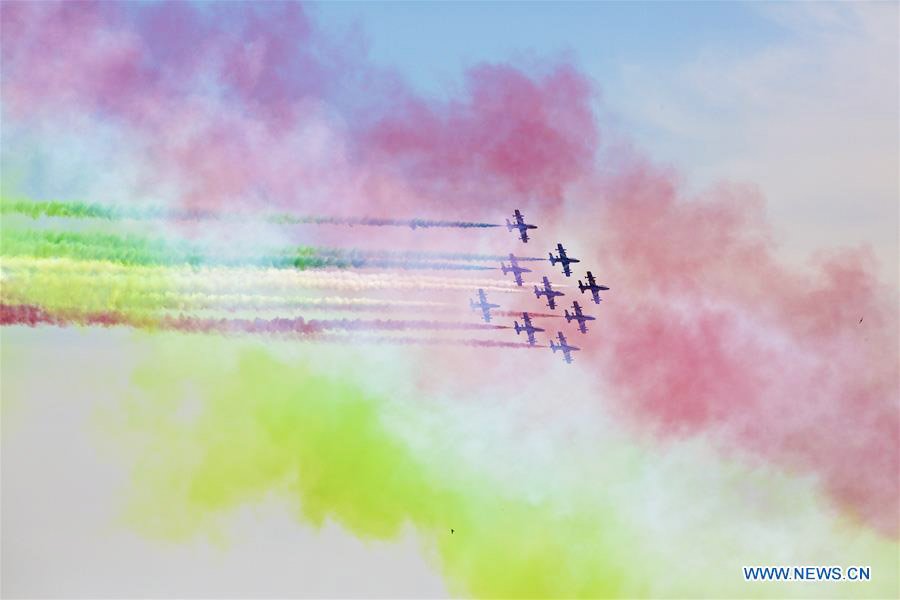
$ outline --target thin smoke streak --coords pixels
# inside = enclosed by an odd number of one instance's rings
[[[184,294],[174,291],[148,292],[141,295],[143,300],[161,310],[198,310],[235,312],[244,310],[263,311],[306,310],[359,312],[428,311],[452,311],[458,309],[458,304],[445,302],[379,299],[333,296],[329,296],[318,298],[255,294]]]
[[[316,248],[312,253],[322,256],[352,257],[357,256],[368,258],[378,258],[408,260],[452,260],[478,262],[488,262],[509,261],[509,255],[482,254],[470,253],[425,251],[366,250],[362,249]],[[546,258],[525,256],[515,256],[516,261],[524,262],[546,261]],[[302,252],[304,248],[297,248]]]
[[[286,214],[272,216],[267,220],[276,224],[299,225],[311,224],[318,225],[331,225],[391,227],[408,227],[414,230],[420,228],[424,229],[431,228],[495,228],[501,226],[497,224],[479,222],[439,220],[379,218],[363,217],[332,217],[310,216],[298,216]]]
[[[492,310],[490,314],[495,314],[500,316],[521,317],[526,312],[530,317],[543,318],[562,318],[562,315],[557,314],[541,313],[527,311]]]
[[[40,324],[61,326],[76,325],[99,326],[122,326],[153,330],[159,329],[201,333],[223,333],[276,334],[289,333],[312,334],[333,330],[355,331],[378,330],[384,331],[407,330],[494,330],[509,329],[508,326],[477,323],[466,323],[420,320],[361,320],[357,319],[307,320],[302,317],[262,319],[220,319],[185,316],[129,315],[113,311],[86,313],[75,311],[48,311],[36,305],[13,305],[2,303],[0,307],[0,325],[22,324],[34,327]]]
[[[411,337],[366,335],[348,336],[337,334],[326,334],[317,337],[315,341],[324,342],[333,342],[358,344],[362,343],[408,345],[460,346],[488,348],[508,348],[525,349],[548,348],[549,346],[538,344],[533,345],[525,343],[488,340],[443,338],[419,338]]]
[[[399,311],[416,312],[459,312],[464,305],[460,303],[403,302],[396,304],[372,300],[356,304],[352,303],[342,303],[290,301],[273,302],[255,301],[235,301],[231,303],[194,302],[190,304],[178,301],[178,295],[175,295],[176,300],[166,303],[160,302],[160,308],[164,310],[181,310],[238,312],[244,310],[267,311],[280,311],[296,309],[341,312],[395,312]],[[564,318],[561,314],[538,313],[527,311],[517,311],[492,309],[491,314],[496,316],[511,317],[521,317],[523,312],[527,312],[531,318]],[[263,299],[279,297],[259,296]]]
[[[340,267],[369,268],[413,270],[450,270],[473,271],[495,271],[499,268],[479,265],[474,265],[454,263],[445,263],[421,261],[413,261],[378,259],[359,258],[338,260],[334,266]],[[286,266],[291,266],[290,261]]]
[[[136,208],[126,208],[87,203],[36,202],[11,202],[0,205],[1,212],[20,214],[36,218],[44,216],[75,218],[94,218],[110,220],[132,219],[137,220],[160,219],[175,221],[232,221],[261,220],[272,223],[287,225],[327,225],[393,227],[408,227],[412,229],[447,228],[469,229],[496,228],[501,224],[470,221],[380,218],[372,217],[344,217],[279,214],[259,217],[241,213],[229,214],[199,210],[174,210],[156,207]]]
[[[8,256],[69,258],[83,260],[102,260],[130,265],[169,265],[250,266],[308,269],[331,267],[461,270],[496,270],[496,266],[471,265],[464,263],[509,260],[501,255],[450,252],[349,249],[328,247],[298,246],[270,250],[265,253],[245,255],[226,249],[209,247],[183,240],[172,240],[128,234],[120,235],[110,233],[57,230],[30,230],[24,231],[12,229],[5,232],[3,239],[3,253]],[[521,261],[536,261],[545,259],[534,257],[516,257]]]
[[[512,329],[508,326],[482,323],[465,323],[423,320],[357,320],[340,319],[336,320],[310,320],[305,323],[312,327],[319,327],[325,330],[335,329],[354,330],[402,330],[411,329],[434,330],[493,330]],[[304,320],[299,317],[300,322]]]
[[[255,291],[265,287],[287,290],[300,288],[350,290],[473,290],[478,288],[507,293],[523,293],[526,289],[516,287],[513,282],[500,279],[451,278],[434,276],[392,273],[362,273],[342,271],[298,271],[270,268],[185,267],[162,267],[150,266],[129,267],[101,261],[74,261],[70,259],[38,259],[14,257],[4,259],[2,269],[3,279],[12,282],[17,278],[67,276],[75,284],[102,285],[104,278],[114,283],[117,278],[128,278],[137,287],[153,288],[162,286],[183,291],[216,291],[251,288]],[[144,281],[148,276],[152,281]]]
[[[225,310],[229,311],[248,310],[286,310],[294,309],[352,311],[407,311],[452,310],[456,305],[452,303],[427,301],[377,299],[335,296],[311,298],[249,294],[180,294],[176,292],[151,292],[147,295],[156,300],[159,308],[177,310]]]

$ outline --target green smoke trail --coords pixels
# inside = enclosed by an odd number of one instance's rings
[[[345,260],[338,256],[323,255],[322,250],[312,247],[299,247],[286,250],[280,254],[243,257],[229,257],[218,255],[199,245],[182,241],[174,242],[134,235],[122,235],[94,232],[86,232],[8,229],[4,231],[0,245],[3,254],[9,256],[25,256],[39,258],[70,258],[84,260],[108,261],[131,266],[170,265],[253,265],[301,269],[328,267],[345,268],[353,265],[352,260]]]
[[[247,219],[246,215],[223,213],[200,210],[176,210],[157,207],[107,206],[79,202],[63,203],[59,202],[10,200],[4,199],[0,202],[0,214],[19,214],[35,219],[42,217],[94,218],[110,220],[131,219],[213,220],[220,221],[239,221]],[[291,225],[310,224],[361,226],[382,226],[420,228],[443,228],[480,229],[501,227],[497,224],[480,222],[419,219],[406,219],[359,217],[341,217],[283,214],[276,214],[262,217],[264,221],[275,224]]]
[[[125,518],[147,535],[181,539],[203,532],[216,536],[230,510],[277,495],[290,501],[299,520],[319,527],[332,520],[363,539],[394,540],[411,524],[443,572],[453,595],[513,598],[759,596],[781,597],[810,594],[809,587],[763,586],[747,587],[731,555],[773,556],[770,541],[740,536],[740,530],[708,528],[735,518],[748,489],[758,484],[776,490],[782,481],[737,469],[732,477],[747,484],[718,490],[724,512],[713,510],[695,526],[680,532],[679,517],[648,525],[639,507],[644,499],[622,494],[623,483],[657,468],[642,451],[607,447],[599,464],[577,466],[584,478],[574,490],[531,500],[456,459],[442,447],[417,453],[391,428],[392,399],[362,389],[349,378],[317,376],[314,365],[305,361],[282,362],[261,348],[229,342],[210,344],[164,335],[158,353],[134,373],[135,395],[111,430],[138,444],[134,494]],[[852,540],[852,557],[889,575],[897,544],[831,524],[830,535]],[[751,518],[804,514],[816,508],[807,496],[786,492],[778,507]],[[886,579],[870,587],[816,587],[817,596],[866,596],[896,589],[896,584]],[[204,404],[193,421],[179,417],[181,406],[202,397]],[[809,527],[801,525],[796,535],[809,534]],[[791,513],[787,506],[805,504]],[[811,538],[806,551],[819,542]]]
[[[0,248],[5,256],[24,256],[40,258],[58,258],[63,257],[76,259],[110,261],[125,265],[187,264],[196,265],[206,262],[206,258],[199,247],[192,247],[187,244],[172,244],[160,239],[154,239],[133,235],[121,235],[93,232],[50,231],[42,230],[6,230],[0,242]]]
[[[370,266],[383,268],[453,270],[489,270],[493,268],[459,263],[435,262],[427,254],[423,257],[401,253],[375,252],[304,246],[287,248],[270,255],[228,256],[186,241],[173,242],[134,235],[118,235],[109,233],[10,229],[5,231],[0,244],[4,255],[43,258],[65,257],[83,260],[109,261],[124,265],[144,266],[151,265],[248,265],[305,270],[315,268],[345,268]],[[476,255],[458,255],[463,257]]]
[[[27,200],[13,200],[4,197],[0,202],[0,214],[20,214],[35,219],[43,217],[91,218],[111,220],[122,218],[124,213],[119,209],[80,202],[39,202]]]
[[[626,532],[602,509],[593,514],[556,515],[550,507],[523,502],[465,476],[459,468],[428,466],[386,428],[380,415],[384,402],[348,382],[317,376],[302,365],[284,365],[260,349],[245,350],[234,356],[187,344],[174,353],[171,348],[135,373],[135,382],[141,391],[126,419],[151,426],[152,447],[141,450],[153,459],[134,472],[138,491],[128,514],[129,521],[148,534],[182,538],[213,524],[215,515],[279,490],[295,502],[298,517],[318,527],[331,518],[364,539],[396,539],[408,522],[433,542],[454,592],[489,597],[609,596],[638,592],[641,587],[618,571],[616,555],[630,552]],[[207,401],[199,419],[187,425],[173,418],[178,402],[201,389]]]

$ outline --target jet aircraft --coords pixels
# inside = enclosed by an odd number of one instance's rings
[[[587,275],[588,284],[584,284],[579,279],[578,286],[582,294],[586,291],[590,290],[592,294],[594,303],[599,304],[601,300],[599,296],[599,291],[611,289],[605,286],[596,284],[595,280],[591,272],[588,270]]]
[[[549,260],[552,266],[558,263],[562,264],[564,273],[567,278],[571,275],[570,264],[580,262],[580,259],[567,257],[566,250],[560,242],[557,245],[559,256],[554,256],[551,251]]]
[[[562,350],[565,362],[571,364],[572,360],[571,352],[580,350],[580,348],[569,345],[563,333],[558,331],[559,344],[555,344],[551,338],[550,347],[554,353],[558,350]]]
[[[543,290],[539,289],[538,286],[534,286],[534,290],[535,294],[538,299],[544,295],[547,299],[548,305],[551,310],[555,309],[556,304],[555,301],[555,297],[564,295],[564,293],[558,291],[554,291],[548,278],[546,275],[543,279]]]
[[[587,333],[586,321],[595,320],[595,317],[583,314],[581,307],[577,301],[573,301],[573,308],[574,314],[569,314],[568,310],[565,311],[565,317],[568,323],[575,319],[578,323],[578,326],[581,333]]]
[[[526,312],[522,313],[524,325],[519,325],[517,321],[514,321],[514,327],[517,335],[524,331],[527,335],[529,344],[534,346],[536,342],[534,333],[540,331],[546,331],[542,328],[534,327],[531,322],[530,315]]]
[[[479,302],[478,300],[477,304],[474,300],[470,299],[470,305],[473,310],[481,310],[484,321],[489,322],[491,321],[490,308],[499,308],[499,304],[488,303],[483,289],[478,289]]]
[[[525,223],[522,215],[518,209],[515,209],[513,216],[515,222],[511,223],[509,219],[506,219],[506,224],[509,232],[513,231],[514,228],[518,230],[521,240],[526,244],[528,241],[527,229],[536,229],[537,226]]]
[[[503,274],[513,273],[516,284],[519,286],[523,286],[522,273],[531,272],[531,269],[519,266],[517,258],[511,253],[509,255],[510,266],[508,267],[501,261],[501,269]]]

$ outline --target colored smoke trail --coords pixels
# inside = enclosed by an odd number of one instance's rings
[[[303,224],[392,227],[408,227],[412,229],[423,228],[460,228],[464,229],[475,228],[493,228],[500,227],[500,225],[480,222],[432,220],[422,219],[402,219],[376,218],[306,217],[287,215],[279,215],[271,218],[271,222],[282,224],[298,225]]]
[[[303,289],[327,289],[349,291],[382,290],[404,291],[423,290],[461,290],[469,292],[479,288],[489,291],[519,294],[527,290],[503,279],[473,279],[387,273],[364,274],[342,271],[301,271],[267,268],[184,267],[126,266],[98,261],[76,261],[69,259],[40,259],[8,257],[2,263],[2,275],[5,286],[4,293],[19,293],[42,294],[41,289],[54,290],[64,295],[66,289],[81,289],[87,295],[101,293],[101,288],[139,293],[150,291],[168,291],[221,293],[226,290],[259,292],[264,289],[287,291]]]
[[[329,320],[309,320],[305,323],[312,327],[317,327],[323,330],[339,329],[348,330],[405,330],[409,329],[438,331],[443,330],[493,330],[512,329],[509,326],[485,323],[468,323],[420,320],[369,320],[331,319]],[[302,318],[298,319],[302,322]]]
[[[160,310],[271,310],[304,309],[354,311],[428,311],[457,310],[459,306],[447,302],[398,300],[334,296],[314,297],[280,296],[245,294],[183,294],[176,292],[149,292],[145,294],[147,305]]]
[[[410,330],[442,331],[463,330],[498,330],[511,328],[507,326],[482,323],[466,323],[424,320],[369,320],[353,319],[307,320],[302,317],[261,319],[220,319],[183,316],[165,316],[129,314],[114,312],[86,313],[72,310],[48,311],[38,305],[12,305],[0,302],[0,325],[24,325],[32,327],[44,324],[64,327],[71,325],[98,326],[124,326],[149,330],[171,330],[194,333],[301,334],[315,334],[332,330],[358,331],[375,330],[391,331]]]
[[[500,262],[509,260],[509,255],[454,252],[383,250],[322,248],[309,249],[300,247],[298,250],[302,255],[308,252],[325,256],[329,255],[347,258],[355,257],[393,259],[422,260],[452,260],[482,262]],[[526,256],[514,256],[517,261],[524,262],[547,261],[547,258]]]
[[[2,213],[23,215],[35,219],[42,217],[58,217],[115,220],[138,220],[159,219],[169,221],[222,221],[243,222],[257,220],[270,223],[286,225],[333,225],[387,227],[408,227],[414,230],[434,228],[479,229],[501,227],[497,224],[469,221],[359,217],[306,216],[287,214],[281,214],[266,216],[236,213],[230,214],[199,210],[175,210],[159,208],[141,208],[117,206],[106,206],[88,203],[34,202],[11,201],[0,204]]]
[[[543,318],[563,318],[563,314],[554,314],[537,312],[525,311],[492,310],[491,313],[496,315],[516,317],[522,318],[523,311],[527,313],[530,317]]]
[[[342,336],[334,334],[317,336],[317,341],[326,342],[351,342],[355,344],[362,343],[397,345],[405,346],[410,345],[441,346],[463,346],[468,347],[526,349],[547,348],[550,346],[538,344],[533,345],[525,343],[490,340],[468,339],[453,339],[424,337],[420,338],[406,337],[395,337],[366,335]]]
[[[390,260],[362,258],[336,259],[332,265],[342,269],[350,267],[357,268],[396,269],[407,270],[434,270],[479,271],[492,271],[500,270],[496,267],[455,263],[447,263],[416,261]],[[303,259],[294,259],[288,261],[286,266],[294,266],[304,263]]]
[[[156,341],[159,350],[140,364],[135,379],[142,393],[128,398],[113,424],[136,459],[149,454],[158,459],[139,461],[133,475],[139,492],[131,497],[127,520],[147,535],[185,541],[212,528],[208,516],[224,514],[278,488],[303,522],[319,528],[331,520],[365,540],[399,540],[409,525],[430,541],[448,575],[449,594],[455,597],[638,598],[662,588],[678,597],[692,597],[697,585],[695,571],[670,568],[685,546],[726,548],[741,542],[764,554],[772,547],[772,530],[761,536],[731,520],[725,532],[709,526],[709,511],[688,511],[680,543],[672,544],[657,523],[649,533],[638,516],[647,516],[637,479],[669,484],[670,480],[651,479],[661,471],[658,459],[641,451],[618,448],[614,439],[604,440],[604,460],[585,463],[586,457],[570,451],[565,455],[584,477],[573,486],[552,487],[537,500],[517,494],[501,481],[485,477],[477,466],[457,460],[460,443],[443,445],[444,420],[415,419],[410,424],[440,439],[437,443],[413,445],[398,433],[390,415],[391,399],[352,379],[324,376],[308,361],[281,361],[261,347],[246,347],[235,340],[209,350],[201,339]],[[707,477],[696,478],[692,471],[673,473],[670,491],[654,501],[662,503],[660,519],[696,498],[696,485],[714,485],[706,456],[695,457]],[[734,515],[726,499],[737,500],[772,483],[756,468],[732,467],[719,475],[742,482],[738,492],[717,503],[718,494],[708,494],[703,503],[717,515]],[[765,498],[776,513],[796,524],[798,516],[822,510],[791,486]],[[852,545],[858,561],[890,569],[891,551],[887,543],[848,531],[840,539]],[[730,574],[713,573],[703,582],[730,598],[739,596],[747,584]],[[172,407],[189,395],[204,399],[197,421],[183,422]],[[803,551],[815,557],[829,554],[831,548],[816,550],[822,539],[812,534]],[[638,569],[622,568],[650,554],[660,558]],[[873,580],[867,591],[890,589],[891,582]],[[689,465],[667,458],[666,466]],[[297,473],[317,473],[317,477],[297,477]],[[136,447],[134,437],[150,445]],[[221,443],[223,430],[231,443]],[[614,493],[628,501],[615,502]],[[705,566],[732,564],[700,562]]]
[[[399,258],[421,260],[432,260],[436,259],[451,260],[474,261],[488,261],[493,262],[508,261],[510,256],[506,255],[441,252],[403,251],[383,251],[349,250],[350,254],[360,253],[364,256],[369,257]],[[515,259],[520,262],[525,262],[546,261],[547,258],[523,256],[515,256]]]
[[[307,247],[296,248],[281,254],[257,256],[226,256],[197,245],[184,242],[174,243],[136,236],[119,236],[114,234],[59,231],[28,231],[6,230],[0,243],[4,255],[43,258],[69,258],[108,261],[126,265],[252,265],[279,268],[311,269],[316,268],[396,268],[404,270],[457,270],[483,271],[496,270],[496,267],[417,260],[407,257],[390,258],[388,252],[382,256],[352,250],[322,249]]]

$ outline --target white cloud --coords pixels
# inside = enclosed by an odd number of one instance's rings
[[[820,248],[869,244],[879,259],[883,278],[896,284],[898,265],[898,121],[898,4],[845,3],[763,3],[751,5],[785,34],[751,53],[726,47],[710,47],[674,68],[662,65],[622,65],[620,82],[605,88],[607,100],[657,160],[679,166],[694,191],[724,179],[756,183],[767,198],[769,212],[787,258],[799,259]]]

